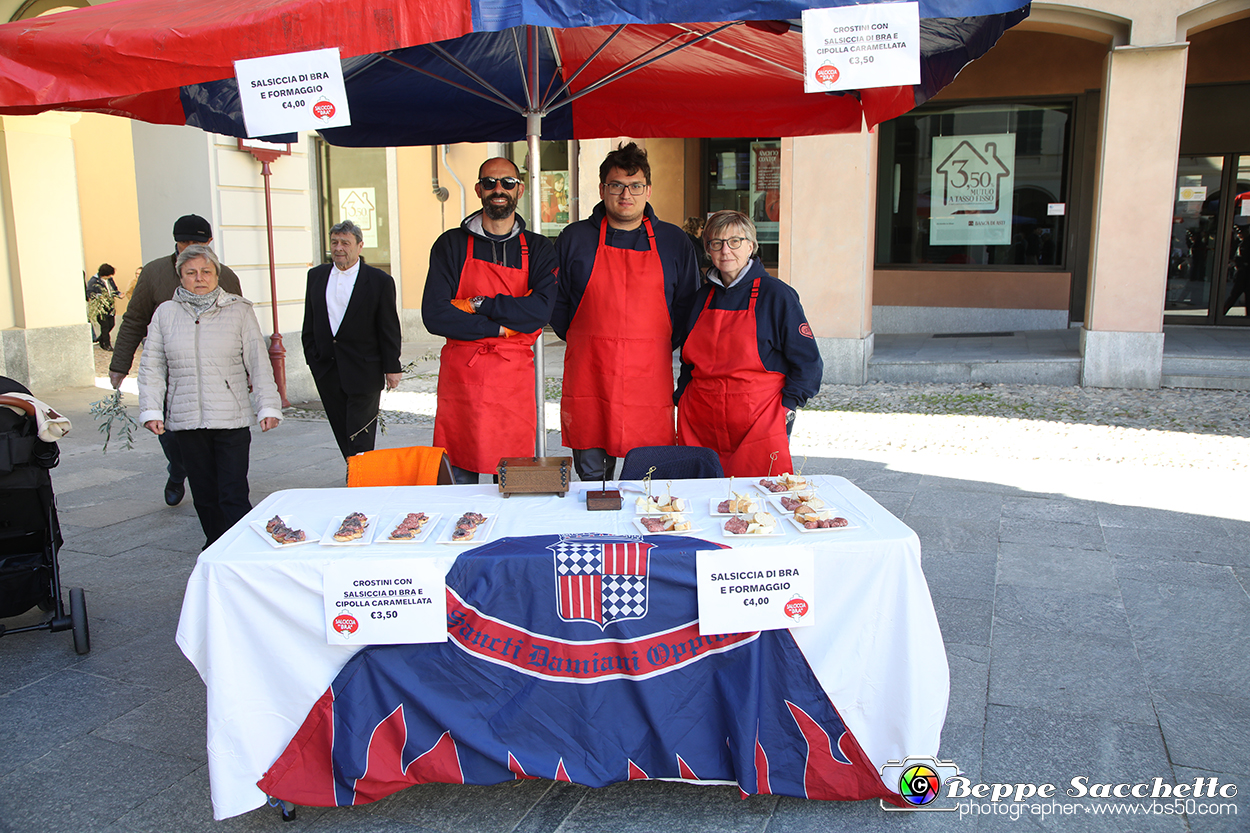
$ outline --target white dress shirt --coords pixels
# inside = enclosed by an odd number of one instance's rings
[[[347,307],[350,301],[359,270],[361,261],[358,257],[354,264],[345,271],[340,271],[337,266],[332,266],[327,282],[326,293],[326,301],[329,323],[332,334],[336,335],[341,324]]]

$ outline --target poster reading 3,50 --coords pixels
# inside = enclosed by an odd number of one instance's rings
[[[930,245],[1003,245],[1011,243],[1015,160],[1015,134],[1008,133],[935,137],[932,142]]]

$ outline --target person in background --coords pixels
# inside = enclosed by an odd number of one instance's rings
[[[112,351],[110,335],[115,322],[115,299],[123,297],[113,277],[115,270],[113,266],[107,263],[102,263],[95,274],[86,284],[86,295],[88,300],[98,297],[102,298],[99,315],[95,318],[101,332],[95,342],[105,351]]]
[[[441,353],[433,445],[447,449],[457,483],[478,483],[480,473],[495,472],[501,457],[532,456],[535,447],[536,411],[533,346],[550,316],[556,293],[556,258],[554,246],[545,236],[526,230],[525,221],[514,212],[525,191],[515,164],[500,156],[482,164],[475,190],[484,207],[438,238],[432,249],[422,303],[422,318],[427,330],[448,340]]]
[[[1232,278],[1229,293],[1223,307],[1223,314],[1227,316],[1240,297],[1246,308],[1246,314],[1250,317],[1250,218],[1239,217],[1238,221],[1245,220],[1245,222],[1238,222],[1234,227],[1233,247],[1230,268]]]
[[[118,332],[109,368],[109,377],[113,388],[118,390],[133,365],[135,353],[146,334],[154,312],[163,303],[171,299],[181,283],[175,266],[178,255],[192,244],[211,245],[214,236],[209,221],[198,215],[192,214],[179,217],[172,228],[176,252],[150,261],[140,270]],[[162,493],[166,504],[174,507],[184,498],[186,473],[175,434],[167,432],[159,435],[162,449],[167,459],[167,480]],[[239,279],[229,267],[221,265],[218,279],[225,292],[242,296]]]
[[[263,432],[276,427],[282,418],[280,400],[264,340],[250,302],[223,289],[219,282],[220,263],[209,246],[193,244],[182,251],[175,265],[182,280],[172,299],[160,305],[153,316],[139,368],[140,422],[157,436],[174,432],[183,458],[207,548],[250,510],[248,475],[251,423],[258,421]]]
[[[688,217],[682,227],[690,239],[696,252],[700,274],[705,273],[711,262],[703,248],[701,236],[704,225],[704,220],[697,217]]]
[[[566,341],[561,407],[562,442],[572,449],[576,471],[583,481],[614,478],[616,461],[634,447],[674,444],[672,351],[681,344],[699,280],[696,252],[680,227],[659,221],[649,203],[651,192],[651,171],[646,151],[631,142],[609,153],[600,167],[600,201],[589,219],[570,224],[557,238],[558,292],[550,323],[557,336]]]
[[[697,296],[681,358],[681,368],[676,392],[678,444],[711,448],[718,453],[726,476],[756,477],[793,471],[788,439],[796,410],[820,389],[824,363],[795,289],[767,273],[759,259],[756,227],[747,215],[737,211],[718,211],[707,221],[702,238],[713,263]]]
[[[374,449],[381,391],[397,387],[401,380],[401,328],[397,311],[395,282],[389,274],[363,262],[363,231],[350,220],[332,226],[330,233],[332,263],[313,267],[308,273],[302,334],[304,353],[336,441],[344,458]]]

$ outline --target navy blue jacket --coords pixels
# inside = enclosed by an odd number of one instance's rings
[[[469,341],[498,336],[500,325],[519,332],[531,333],[543,327],[550,317],[556,294],[556,256],[554,244],[546,237],[525,230],[524,220],[516,215],[511,236],[501,241],[485,236],[479,211],[466,218],[459,228],[448,230],[437,239],[431,250],[430,263],[422,299],[422,320],[427,330],[433,334],[464,341]],[[520,237],[523,233],[528,247],[530,295],[517,297],[503,294],[487,297],[477,314],[467,313],[449,303],[457,297],[470,234],[474,239],[474,259],[516,268],[521,264]]]
[[[708,298],[712,294],[709,310],[743,311],[749,307],[751,285],[755,277],[761,277],[758,299],[756,303],[757,341],[760,359],[765,369],[785,374],[786,380],[782,392],[782,405],[791,410],[803,406],[820,388],[823,372],[823,362],[797,293],[793,288],[767,273],[759,259],[753,257],[742,275],[727,289],[709,279],[696,295],[694,310],[686,330],[692,329]],[[675,405],[692,376],[692,366],[683,358],[674,399]],[[716,269],[709,270],[709,278],[721,279]]]
[[[581,301],[594,265],[601,223],[606,221],[604,206],[601,202],[595,206],[591,218],[568,225],[557,239],[556,247],[559,264],[559,290],[551,318],[552,328],[561,339],[565,339],[568,329]],[[675,349],[683,342],[699,280],[696,254],[688,236],[680,227],[658,220],[649,203],[645,208],[645,215],[651,222],[656,238],[656,245],[663,267],[666,303],[669,308],[673,331],[672,344]],[[637,229],[625,231],[608,227],[604,244],[612,247],[646,252],[649,248],[645,226],[641,225]]]

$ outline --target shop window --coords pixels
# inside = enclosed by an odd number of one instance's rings
[[[570,206],[571,187],[569,157],[569,141],[540,141],[539,149],[541,166],[539,174],[541,217],[541,233],[553,239],[572,221]],[[505,155],[517,165],[523,179],[528,181],[528,145],[524,142],[515,142],[508,145]],[[529,229],[534,230],[535,225],[531,219],[530,196],[527,192],[518,205],[517,213],[524,218]]]
[[[879,266],[933,264],[1002,268],[1062,268],[1068,225],[1072,106],[1070,102],[1043,104],[971,104],[924,108],[880,125],[877,242],[876,260]]]
[[[776,267],[779,250],[779,215],[781,170],[780,138],[757,138],[753,139],[711,139],[707,141],[704,201],[709,214],[721,210],[738,210],[750,216],[756,225],[761,259],[766,266]]]

